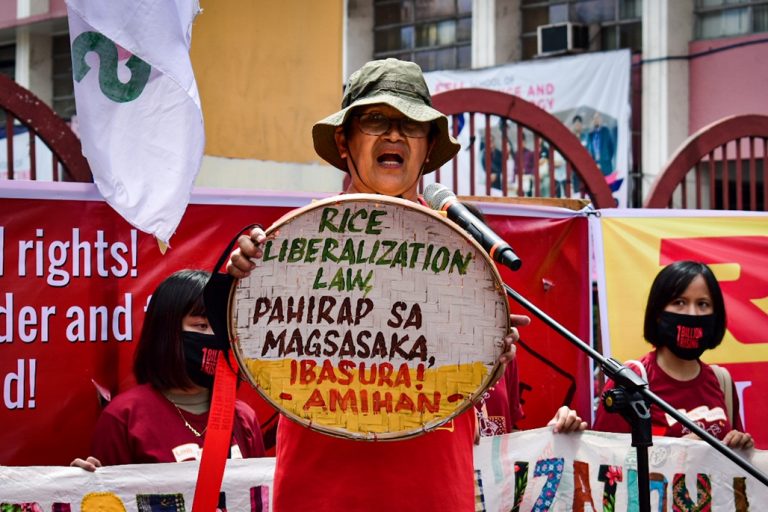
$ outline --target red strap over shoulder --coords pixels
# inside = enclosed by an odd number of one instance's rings
[[[238,368],[232,351],[228,351],[230,360],[229,365],[226,357],[219,357],[217,361],[213,392],[207,426],[207,432],[204,444],[192,508],[192,512],[212,512],[216,510],[225,466],[231,441],[234,417],[234,408],[236,393],[237,373],[231,368]]]

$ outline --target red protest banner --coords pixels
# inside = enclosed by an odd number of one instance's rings
[[[503,281],[517,291],[582,340],[589,343],[592,318],[588,224],[586,216],[575,213],[550,217],[519,217],[512,210],[509,215],[487,215],[489,225],[509,242],[524,263],[516,273],[504,268],[500,269]],[[534,318],[530,325],[520,329],[521,339],[517,349],[520,371],[521,400],[526,415],[517,427],[526,429],[538,427],[546,424],[559,406],[568,405],[588,421],[591,417],[591,368],[589,358],[541,321]],[[528,314],[526,310],[512,301],[510,306],[513,313]]]
[[[71,184],[3,184],[0,190],[0,278],[0,383],[3,400],[0,404],[0,420],[5,438],[0,450],[0,465],[68,464],[74,457],[88,456],[92,429],[102,407],[95,383],[113,395],[133,384],[131,370],[134,341],[138,338],[149,294],[164,277],[181,268],[211,268],[235,232],[253,221],[268,226],[292,208],[310,203],[309,195],[249,194],[245,196],[197,193],[173,239],[173,247],[162,256],[154,239],[132,228],[96,196],[94,187]],[[515,247],[525,264],[516,274],[502,270],[503,279],[582,338],[588,339],[590,321],[586,218],[580,215],[548,214],[544,209],[533,216],[516,216],[514,207],[496,205],[488,222]],[[563,401],[573,383],[577,383],[575,405],[583,416],[589,416],[589,374],[587,361],[538,321],[523,329],[523,340],[546,359],[544,363],[522,348],[518,349],[526,412],[525,427],[543,425]],[[242,385],[239,395],[253,405],[261,421],[268,420],[274,411],[250,389]],[[512,303],[513,311],[522,312],[520,307]]]

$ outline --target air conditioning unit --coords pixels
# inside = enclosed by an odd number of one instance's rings
[[[540,26],[537,28],[538,44],[538,56],[549,56],[559,54],[571,53],[584,51],[588,49],[589,43],[588,27],[580,24],[568,22]]]

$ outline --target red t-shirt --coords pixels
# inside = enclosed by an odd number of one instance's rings
[[[697,377],[689,381],[680,381],[671,377],[661,369],[657,362],[656,351],[651,351],[640,360],[646,370],[650,390],[685,415],[699,426],[715,437],[722,440],[731,429],[743,430],[739,414],[734,414],[735,426],[728,420],[725,399],[714,371],[706,364],[700,361],[701,371]],[[673,437],[681,437],[691,432],[655,405],[651,405],[652,431],[654,435]],[[597,412],[594,429],[600,431],[630,433],[629,424],[617,413],[608,413],[601,402]],[[738,394],[733,388],[733,411],[739,412]],[[610,380],[606,383],[605,390],[613,388],[614,382]],[[640,370],[633,365],[626,365],[640,375]]]
[[[422,511],[429,510],[458,512],[475,510],[474,493],[473,444],[475,419],[474,410],[469,410],[435,431],[408,440],[371,442],[340,439],[315,432],[281,416],[278,428],[274,485],[274,512],[313,511]]]
[[[145,383],[120,394],[105,408],[96,424],[92,444],[92,454],[104,465],[176,462],[199,459],[204,442],[208,413],[196,414],[182,411],[183,416],[192,427],[203,435],[198,437],[187,427],[173,404],[161,393]],[[264,448],[261,434],[255,413],[248,405],[236,400],[231,457],[249,458],[264,456]]]
[[[504,373],[498,382],[484,393],[476,405],[478,412],[479,430],[481,436],[501,435],[513,431],[515,423],[525,416],[519,399],[519,380],[517,360],[513,359],[507,366]]]

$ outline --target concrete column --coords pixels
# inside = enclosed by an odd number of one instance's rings
[[[495,28],[495,58],[494,65],[500,65],[520,61],[522,57],[522,42],[521,38],[522,30],[522,18],[520,4],[520,0],[495,0],[495,18],[494,22]]]
[[[349,75],[373,58],[374,44],[374,17],[373,2],[369,0],[346,0],[345,27],[343,72],[344,76],[343,80],[347,79]]]
[[[40,14],[48,13],[50,9],[50,0],[16,0],[17,6],[17,18],[21,19],[27,17]]]
[[[642,125],[642,149],[643,199],[647,196],[655,179],[673,153],[689,135],[689,62],[684,59],[668,59],[672,56],[683,56],[688,54],[688,45],[693,37],[694,18],[693,13],[693,0],[677,0],[673,2],[662,0],[644,0],[643,5]]]
[[[471,68],[477,68],[491,66],[495,64],[495,10],[496,0],[473,0],[472,5],[472,30],[471,53]]]
[[[32,92],[48,105],[52,105],[53,93],[52,68],[52,39],[50,34],[32,32],[29,26],[19,26],[16,33],[16,46],[15,81]]]

